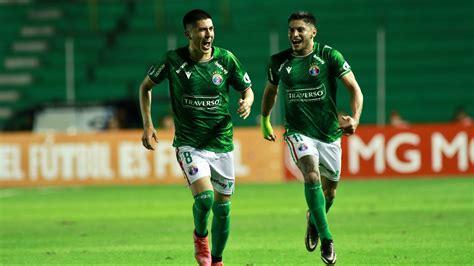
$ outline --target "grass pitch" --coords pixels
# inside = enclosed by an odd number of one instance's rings
[[[35,265],[65,264],[154,265],[172,264],[185,265],[195,265],[193,254],[192,233],[193,228],[191,212],[192,198],[188,189],[183,186],[141,186],[123,187],[111,187],[0,189],[0,265],[22,264]],[[446,178],[438,179],[355,181],[342,181],[338,190],[338,195],[328,217],[335,241],[339,265],[381,264],[388,265],[438,264],[474,265],[474,187],[473,178]],[[304,247],[305,219],[305,199],[301,182],[288,184],[238,185],[232,201],[231,233],[224,255],[225,265],[322,265],[318,250],[312,253],[307,252]]]

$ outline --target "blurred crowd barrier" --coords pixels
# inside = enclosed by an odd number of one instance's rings
[[[119,130],[106,132],[73,134],[59,133],[16,133],[0,134],[0,187],[60,185],[125,184],[186,184],[182,174],[182,170],[176,161],[175,150],[172,146],[173,134],[172,130],[158,130],[159,141],[153,151],[146,150],[141,143],[141,130]],[[367,126],[360,126],[356,135],[342,138],[343,158],[342,179],[372,178],[417,177],[474,176],[474,125],[466,126],[450,124],[431,124],[429,125],[412,125],[406,128]],[[235,169],[238,183],[266,183],[296,180],[301,178],[295,165],[281,136],[283,129],[278,127],[278,140],[274,143],[263,140],[259,128],[235,128]]]

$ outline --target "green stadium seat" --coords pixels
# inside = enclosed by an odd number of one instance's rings
[[[376,33],[379,28],[385,28],[386,44],[386,102],[387,116],[390,110],[399,110],[408,121],[425,122],[450,120],[451,108],[458,104],[465,105],[467,113],[474,114],[474,105],[466,99],[474,99],[474,79],[471,73],[474,68],[474,33],[472,13],[474,2],[467,0],[460,0],[453,4],[440,1],[383,1],[361,0],[342,1],[322,0],[300,0],[297,5],[315,13],[317,19],[318,33],[317,40],[341,51],[352,67],[363,90],[365,101],[362,123],[376,123],[377,82]],[[41,68],[28,70],[33,75],[34,84],[17,88],[22,97],[18,104],[11,104],[16,111],[44,101],[65,99],[65,73],[64,42],[69,37],[74,38],[75,80],[78,101],[108,101],[123,98],[136,98],[138,87],[150,65],[157,61],[168,48],[168,35],[175,35],[177,47],[186,45],[181,22],[182,16],[191,8],[180,1],[135,0],[134,12],[129,12],[127,2],[111,1],[96,1],[96,18],[90,5],[94,1],[35,1],[27,5],[0,5],[0,19],[7,27],[0,27],[0,72],[5,73],[15,72],[4,68],[3,63],[6,57],[19,56],[32,53],[12,51],[12,44],[19,40],[42,40],[37,37],[21,37],[20,28],[26,25],[53,26],[57,34],[45,38],[49,46],[47,53],[37,53]],[[258,115],[266,77],[265,69],[270,55],[269,32],[278,33],[278,50],[289,48],[287,37],[287,17],[297,9],[293,2],[281,2],[271,5],[264,1],[221,1],[201,0],[198,6],[210,12],[213,17],[216,34],[215,45],[231,50],[242,61],[252,80],[256,99],[253,115]],[[166,81],[153,91],[153,114],[157,115],[170,109],[168,98],[168,86]],[[56,20],[35,21],[29,15],[31,11],[52,8],[61,10],[63,16]],[[338,105],[347,111],[348,94],[340,85]],[[245,121],[236,119],[236,125],[250,125],[254,123],[252,119]],[[129,28],[118,29],[119,19],[123,19]],[[115,36],[115,42],[110,42],[110,36]],[[236,103],[231,101],[231,108],[236,108]],[[449,90],[448,94],[438,93],[443,90]],[[0,90],[11,88],[0,85]],[[417,110],[407,111],[415,105]]]

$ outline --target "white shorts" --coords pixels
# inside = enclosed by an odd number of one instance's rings
[[[342,152],[340,139],[337,140],[331,143],[326,143],[306,136],[301,134],[295,133],[284,137],[287,144],[291,155],[295,163],[304,156],[308,155],[312,155],[318,158],[320,175],[327,178],[332,181],[338,182],[340,178],[341,164]]]
[[[195,149],[194,147],[187,146],[176,147],[176,153],[177,159],[187,181],[188,185],[190,185],[201,178],[206,177],[210,177],[214,190],[225,195],[232,195],[234,191],[235,183],[234,161],[233,152],[221,153],[216,153],[211,151]]]

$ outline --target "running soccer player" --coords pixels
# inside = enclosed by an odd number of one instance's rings
[[[239,61],[230,51],[213,46],[214,36],[214,28],[211,16],[203,10],[196,9],[188,12],[182,20],[188,45],[165,53],[156,65],[152,66],[140,86],[140,103],[144,129],[142,143],[148,149],[153,150],[158,139],[151,117],[151,91],[153,86],[168,78],[175,126],[175,136],[173,144],[176,149],[177,159],[194,198],[193,208],[195,257],[199,265],[223,265],[222,256],[230,231],[230,198],[234,191],[235,184],[233,150],[233,126],[228,108],[229,100],[229,86],[240,92],[239,106],[237,112],[244,120],[249,116],[254,99],[250,78]],[[212,238],[212,251],[210,251],[208,237],[208,219],[211,209],[213,213],[211,234]]]
[[[304,11],[292,13],[288,20],[288,36],[291,48],[283,51],[272,56],[268,68],[268,79],[262,101],[261,127],[264,138],[270,141],[276,141],[270,121],[270,114],[275,102],[279,87],[285,102],[285,132],[284,136],[293,158],[304,177],[304,192],[308,207],[307,216],[307,229],[305,239],[306,249],[311,252],[315,250],[319,239],[321,239],[321,259],[327,264],[334,264],[337,258],[333,243],[333,238],[329,228],[326,213],[334,202],[338,182],[340,178],[341,162],[341,153],[340,138],[342,134],[347,135],[353,134],[358,126],[363,104],[363,96],[360,88],[349,65],[338,51],[328,46],[314,41],[317,33],[315,18],[311,13]],[[351,95],[351,106],[352,116],[342,116],[338,119],[336,100],[336,77],[341,80]]]

